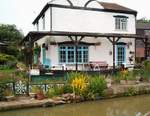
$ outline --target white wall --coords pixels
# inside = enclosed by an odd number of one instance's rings
[[[45,13],[45,29],[43,29],[43,21],[42,17],[40,18],[38,23],[39,27],[39,31],[50,31],[50,26],[51,28],[50,21],[51,23],[50,12],[50,7]],[[37,32],[37,27],[35,23],[35,28]]]
[[[52,0],[48,3],[53,4],[57,4],[66,5],[70,5],[67,0]]]
[[[112,55],[109,55],[109,51],[112,51],[112,47],[113,48],[111,43],[105,38],[96,38],[102,43],[98,46],[94,45],[96,46],[90,46],[89,49],[89,61],[105,61],[110,65],[112,65],[113,60],[111,59],[113,58]]]
[[[78,32],[91,32],[96,33],[94,32],[101,33],[118,33],[131,34],[135,34],[135,16],[130,14],[118,13],[101,12],[97,11],[81,10],[73,9],[59,8],[53,7],[52,10],[52,23],[53,31],[61,31]],[[115,19],[116,18],[112,17],[116,15],[123,15],[129,17],[128,20],[127,31],[119,31],[115,30]]]
[[[99,45],[93,45],[89,46],[89,61],[105,61],[107,62],[109,66],[113,66],[113,55],[110,55],[109,52],[114,50],[113,49],[112,44],[105,38],[97,38],[87,37],[89,38],[84,38],[84,40],[88,39],[92,39],[93,41],[91,42],[98,42],[102,43]],[[51,65],[54,66],[59,66],[63,65],[59,63],[58,44],[54,45],[50,45],[50,43],[48,49],[46,53],[46,58],[47,58],[51,60]],[[135,39],[127,38],[121,38],[118,42],[132,43],[133,44],[129,46],[129,49],[126,45],[126,64],[128,65],[130,64],[129,59],[129,57],[131,57],[130,51],[136,52],[135,51]],[[37,41],[38,45],[42,45],[42,44],[47,42],[47,38],[49,37],[45,37],[41,39],[40,39]],[[59,39],[62,40],[63,40],[67,37],[60,37],[52,36],[54,37],[50,37],[58,41]],[[75,69],[75,65],[67,65],[67,69],[69,70],[70,69]],[[83,65],[79,65],[79,69],[83,69]],[[42,51],[41,53],[41,57],[40,60],[42,64]],[[135,61],[131,62],[134,63],[134,62]]]

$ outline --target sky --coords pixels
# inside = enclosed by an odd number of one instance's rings
[[[50,1],[51,0],[0,0],[0,24],[14,24],[16,25],[18,29],[23,31],[23,32],[25,36],[28,32],[33,30],[33,26],[32,23],[33,21],[42,9],[46,3]],[[150,5],[149,7],[150,1],[148,0],[99,0],[105,2],[117,3],[119,4],[135,10],[138,12],[137,19],[139,19],[145,17],[146,19],[150,19]]]

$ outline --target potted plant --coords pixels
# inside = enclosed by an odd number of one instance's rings
[[[31,94],[35,93],[34,94],[34,98],[39,100],[43,100],[45,97],[44,93],[41,87],[37,86],[32,88],[32,93]]]

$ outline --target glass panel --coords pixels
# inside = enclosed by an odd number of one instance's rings
[[[69,63],[74,62],[74,51],[70,51],[72,50],[68,51],[68,61]]]
[[[118,51],[117,56],[117,60],[119,61],[117,61],[119,66],[125,62],[125,52],[124,54],[125,50],[125,47],[123,46],[118,46],[117,49],[117,53]]]
[[[127,30],[127,18],[122,18],[116,17],[115,22],[115,29],[120,30]]]
[[[81,63],[82,61],[82,51],[80,51],[82,50],[78,51],[78,62]]]
[[[88,62],[88,51],[83,51],[83,61],[84,63]]]
[[[65,63],[66,61],[66,51],[60,51],[60,62]]]
[[[60,46],[59,49],[59,62],[64,63],[75,63],[76,55],[75,46]],[[88,62],[88,46],[79,46],[77,50],[78,52],[77,53],[78,57],[78,61],[79,63]]]

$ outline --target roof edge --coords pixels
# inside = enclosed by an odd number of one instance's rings
[[[53,7],[66,8],[74,9],[87,10],[103,11],[112,12],[121,13],[134,14],[136,17],[137,15],[137,11],[134,10],[130,11],[118,10],[108,9],[104,9],[92,8],[88,8],[77,6],[72,6],[57,4],[53,4],[47,3],[43,8],[39,14],[32,23],[33,24],[35,24],[39,18],[40,18],[49,7]]]

